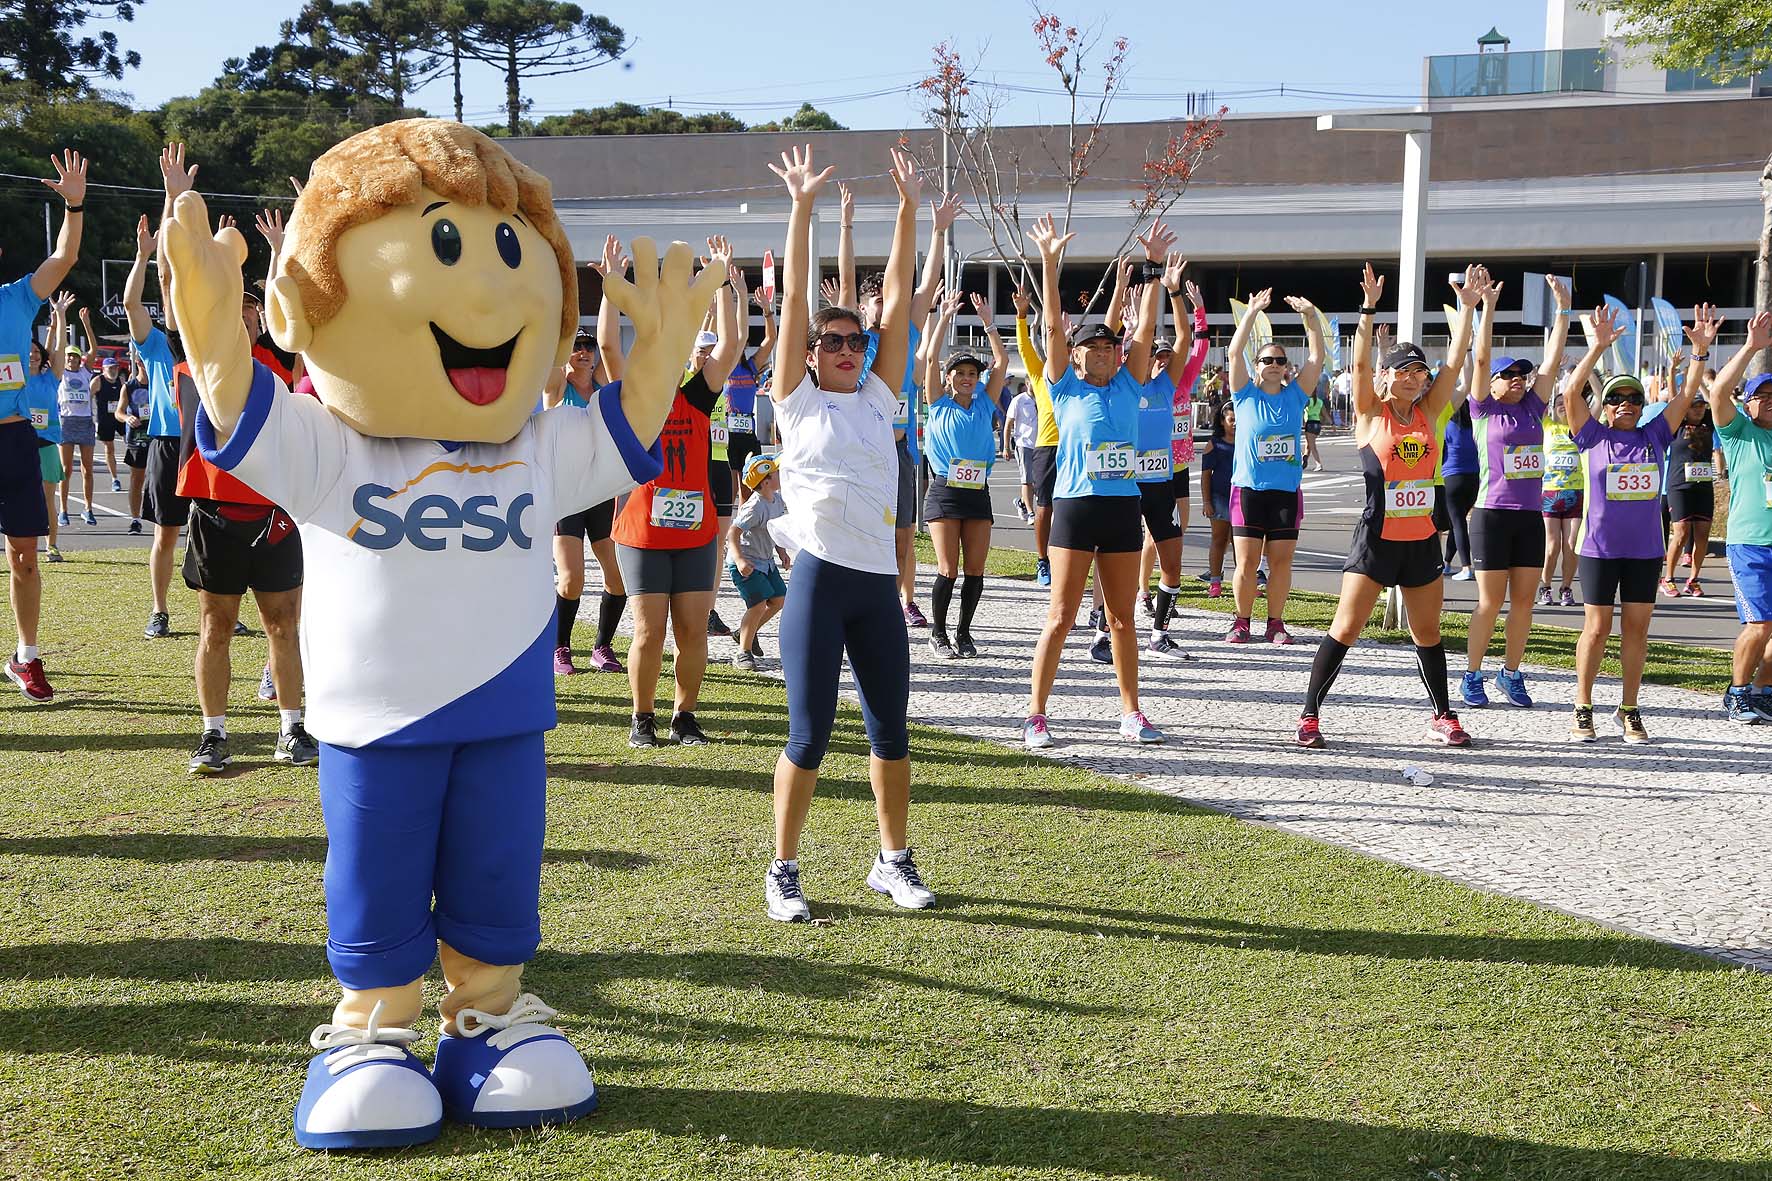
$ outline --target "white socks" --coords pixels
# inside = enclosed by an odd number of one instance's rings
[[[204,731],[217,731],[226,738],[226,714],[222,715],[214,716],[203,715],[202,722]]]
[[[22,643],[18,645],[16,655],[18,663],[27,664],[39,658],[39,648],[35,645],[26,645]]]
[[[285,734],[291,733],[294,727],[300,724],[302,720],[302,709],[279,709],[280,719],[280,733]]]

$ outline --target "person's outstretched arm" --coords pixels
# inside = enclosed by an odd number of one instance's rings
[[[47,349],[47,357],[50,373],[59,383],[65,371],[66,335],[68,329],[68,312],[74,298],[72,292],[62,292],[51,299],[51,316]]]
[[[731,246],[724,236],[717,235],[707,240],[710,251],[704,270],[717,275],[720,288],[714,296],[713,307],[717,343],[701,369],[703,379],[716,394],[722,389],[742,353],[743,340],[738,332],[737,319],[732,302],[723,289],[735,269],[731,263]]]
[[[1007,424],[1007,403],[1003,396],[1008,374],[1008,356],[994,325],[994,314],[988,299],[979,293],[973,293],[970,297],[970,302],[979,320],[992,352],[992,366],[986,391],[991,404],[1001,411]]]
[[[1571,312],[1571,294],[1568,286],[1556,277],[1547,275],[1546,280],[1551,290],[1556,309],[1555,319],[1540,368],[1534,380],[1534,390],[1547,407],[1556,390],[1557,380],[1562,364],[1570,328]]]
[[[1717,380],[1710,387],[1711,394],[1710,401],[1714,424],[1719,428],[1727,426],[1734,418],[1737,412],[1732,392],[1755,353],[1772,346],[1772,312],[1758,314],[1749,321],[1747,339],[1743,347],[1718,374]]]
[[[1286,302],[1303,321],[1308,343],[1307,360],[1300,370],[1296,380],[1300,389],[1313,395],[1321,379],[1327,355],[1326,344],[1322,331],[1322,320],[1313,304],[1301,297],[1286,297]]]
[[[1046,334],[1046,357],[1042,373],[1049,386],[1059,380],[1069,368],[1067,343],[1062,318],[1059,313],[1059,280],[1064,250],[1075,236],[1075,231],[1060,236],[1049,213],[1036,221],[1028,236],[1041,254],[1043,318]]]
[[[1353,346],[1352,386],[1351,395],[1353,410],[1356,420],[1370,417],[1376,412],[1378,401],[1375,387],[1373,354],[1375,317],[1384,290],[1384,278],[1375,273],[1370,263],[1365,263],[1361,281],[1362,295],[1361,312]]]
[[[805,347],[809,324],[806,268],[810,249],[810,226],[817,194],[834,172],[834,166],[827,166],[822,172],[814,171],[810,145],[782,153],[782,166],[767,165],[785,184],[792,202],[784,251],[780,332],[786,344],[780,351],[770,392],[773,399],[782,401],[794,392],[806,376]]]
[[[1434,421],[1455,395],[1471,343],[1475,310],[1490,285],[1488,271],[1477,263],[1466,267],[1463,284],[1454,285],[1459,308],[1459,318],[1455,327],[1444,365],[1425,395],[1422,409]]]
[[[1131,286],[1131,272],[1136,264],[1131,253],[1117,258],[1113,264],[1115,277],[1104,319],[1106,326],[1117,335],[1123,331],[1127,296]]]
[[[928,315],[943,285],[946,249],[949,233],[963,206],[957,197],[946,195],[940,202],[932,205],[933,228],[930,249],[925,259],[921,278],[910,305],[909,318],[911,323],[921,324]],[[914,239],[911,252],[914,259]]]
[[[1475,338],[1472,370],[1473,374],[1467,397],[1472,401],[1480,402],[1488,398],[1490,391],[1490,372],[1492,352],[1493,324],[1501,287],[1501,283],[1493,283],[1483,292],[1482,307],[1483,313],[1480,326],[1475,329]]]
[[[57,174],[55,181],[40,177],[42,183],[61,197],[64,203],[64,214],[53,251],[33,272],[30,284],[32,292],[40,299],[46,299],[63,283],[78,259],[83,233],[83,205],[87,183],[88,161],[79,153],[65,148],[60,158],[51,154],[50,161]]]
[[[1253,293],[1248,301],[1245,313],[1233,336],[1228,354],[1230,388],[1232,393],[1245,387],[1250,380],[1245,354],[1248,340],[1254,329],[1257,313],[1265,310],[1271,302],[1272,288]]]
[[[1609,306],[1603,305],[1594,312],[1590,321],[1589,346],[1583,357],[1579,360],[1566,385],[1564,401],[1567,425],[1572,436],[1577,435],[1593,416],[1587,400],[1587,385],[1599,362],[1607,350],[1622,334],[1622,327],[1617,321],[1616,312]]]
[[[621,380],[625,369],[625,356],[623,352],[619,312],[609,298],[608,291],[612,276],[618,278],[625,276],[631,262],[622,251],[620,243],[614,235],[607,235],[603,255],[599,263],[592,264],[599,272],[603,280],[596,330],[598,358],[610,383]]]
[[[763,316],[764,332],[762,340],[757,350],[753,353],[751,361],[753,367],[759,374],[770,365],[777,343],[777,325],[773,310],[769,302],[763,298],[763,293],[760,289],[754,296]]]
[[[841,215],[839,231],[838,272],[838,289],[835,306],[851,309],[857,309],[859,296],[853,237],[854,201],[852,190],[844,182],[838,182]]]
[[[908,357],[909,333],[918,293],[913,293],[913,284],[917,208],[923,186],[914,159],[907,154],[893,149],[890,173],[900,198],[892,245],[884,278],[881,320],[878,330],[879,342],[872,369],[896,393],[902,383]]]

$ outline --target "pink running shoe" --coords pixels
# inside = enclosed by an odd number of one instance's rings
[[[1209,579],[1206,595],[1209,598],[1217,598],[1221,597],[1223,593],[1222,584],[1222,579],[1217,578]]]
[[[621,673],[625,671],[624,667],[616,656],[611,646],[603,645],[593,648],[589,661],[591,669],[598,672]]]
[[[1239,618],[1233,624],[1225,638],[1225,643],[1238,645],[1247,644],[1251,641],[1251,631],[1249,622]]]
[[[905,604],[903,611],[905,622],[912,627],[925,628],[930,626],[928,621],[916,603],[913,601]]]
[[[1269,619],[1265,639],[1271,644],[1289,646],[1293,644],[1294,640],[1284,626],[1282,621],[1275,619]]]
[[[29,702],[36,703],[47,703],[53,699],[54,693],[46,678],[42,661],[39,657],[23,663],[16,660],[16,653],[7,659],[5,670],[7,678],[16,684]]]
[[[571,649],[567,647],[557,647],[554,652],[553,663],[553,671],[556,676],[570,676],[578,672],[573,663]]]

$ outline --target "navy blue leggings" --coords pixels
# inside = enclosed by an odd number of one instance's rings
[[[801,553],[794,564],[779,628],[779,647],[788,696],[789,734],[784,754],[800,769],[818,769],[827,748],[835,721],[840,673],[845,650],[857,685],[871,752],[885,761],[908,757],[907,713],[909,685],[908,639],[894,574],[864,573]]]

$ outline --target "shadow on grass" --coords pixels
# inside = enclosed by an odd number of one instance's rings
[[[231,836],[211,834],[119,833],[0,838],[0,856],[87,857],[153,862],[294,860],[324,862],[327,839],[319,836]],[[653,858],[644,854],[620,850],[547,848],[542,855],[545,862],[560,864],[583,864],[603,869],[638,870],[653,863]]]

